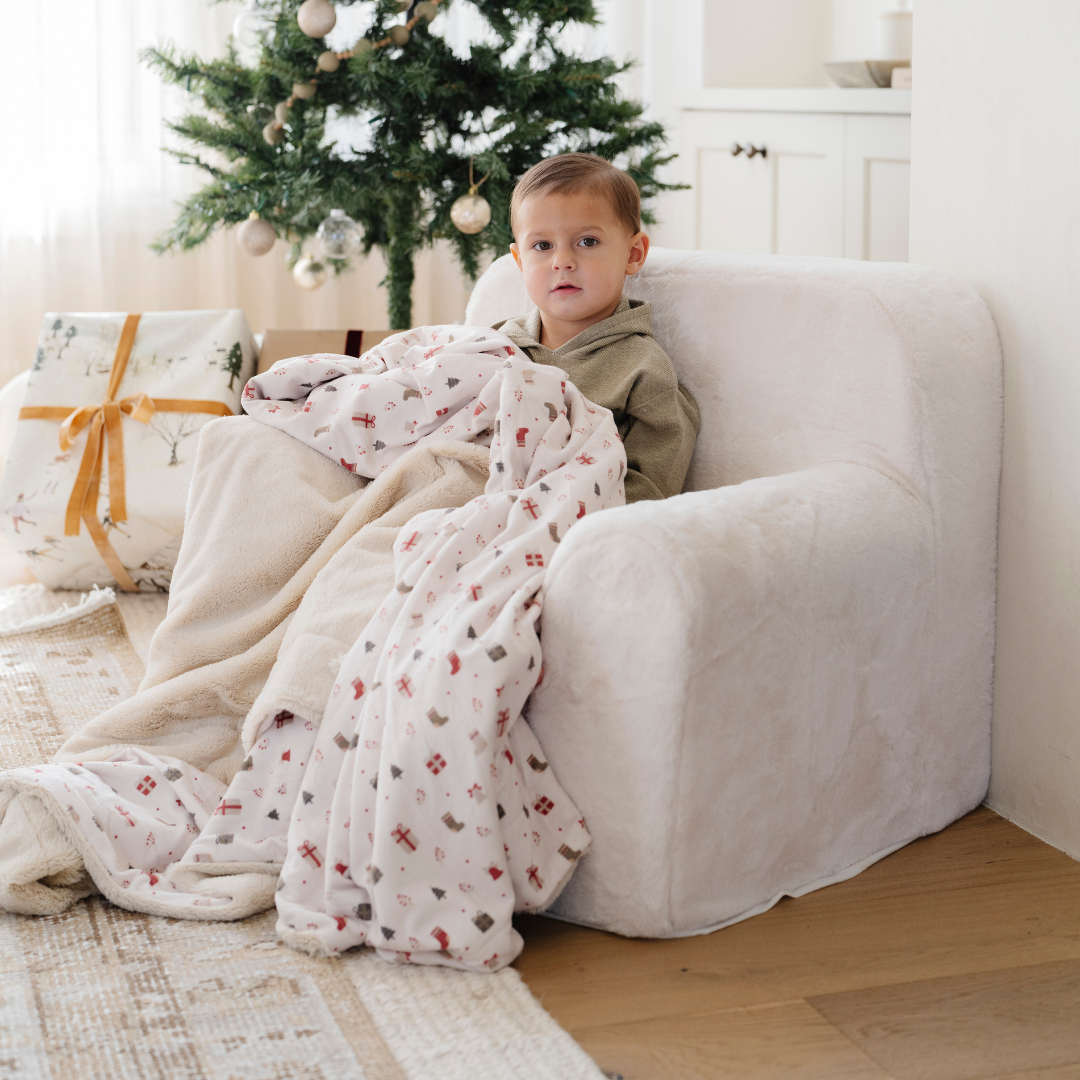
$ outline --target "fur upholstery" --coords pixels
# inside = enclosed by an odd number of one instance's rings
[[[585,814],[594,845],[553,910],[571,920],[630,935],[670,936],[707,930],[764,910],[778,899],[847,877],[906,842],[941,828],[982,801],[989,775],[997,498],[1001,432],[1001,356],[993,320],[972,289],[935,269],[899,264],[655,250],[626,293],[653,303],[653,331],[701,408],[702,425],[684,495],[609,510],[582,523],[560,547],[548,575],[542,629],[547,678],[532,699],[528,718],[563,786]],[[519,272],[508,256],[494,263],[475,288],[465,322],[491,324],[529,308]]]

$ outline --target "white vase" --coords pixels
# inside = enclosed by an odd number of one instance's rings
[[[912,12],[908,10],[885,11],[877,17],[876,30],[876,59],[889,60],[910,60],[912,55]]]

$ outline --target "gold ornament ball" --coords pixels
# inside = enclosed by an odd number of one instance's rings
[[[470,193],[459,197],[453,204],[450,211],[452,223],[462,232],[468,234],[476,234],[483,230],[489,223],[491,219],[491,209],[486,199],[477,194]]]
[[[367,38],[360,38],[353,47],[352,51],[355,57],[362,56],[371,52],[374,46],[372,41]]]
[[[326,282],[328,274],[325,266],[310,255],[304,255],[296,263],[293,270],[293,276],[296,283],[302,288],[309,291],[318,289]]]
[[[265,125],[262,132],[264,140],[271,146],[277,145],[283,142],[285,138],[285,134],[281,127],[275,122],[271,121]]]
[[[409,29],[404,24],[396,24],[389,29],[388,36],[392,44],[397,47],[402,47],[408,42],[410,35]]]
[[[302,32],[312,38],[322,38],[333,29],[336,23],[336,12],[332,4],[325,0],[305,0],[297,12],[297,21]]]
[[[430,23],[434,18],[438,11],[437,5],[427,0],[422,0],[417,5],[415,11],[415,15],[423,18]]]
[[[274,113],[276,122],[281,125],[288,122],[291,112],[291,106],[286,102],[280,102],[275,107]]]
[[[260,219],[256,211],[251,216],[238,227],[236,235],[236,241],[239,248],[247,255],[254,257],[265,255],[272,249],[276,241],[276,232],[267,221]]]
[[[318,70],[328,73],[332,73],[338,70],[340,65],[340,61],[336,53],[332,50],[327,50],[320,54],[316,62]]]
[[[308,100],[315,96],[316,92],[316,85],[312,82],[299,82],[292,85],[292,96],[297,99],[302,100]]]

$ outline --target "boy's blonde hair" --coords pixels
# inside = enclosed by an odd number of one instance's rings
[[[510,215],[512,232],[516,212],[527,198],[538,194],[584,192],[601,194],[607,198],[619,221],[633,234],[641,231],[641,201],[638,186],[628,174],[598,155],[575,152],[561,154],[542,160],[527,171],[518,182],[511,196]]]

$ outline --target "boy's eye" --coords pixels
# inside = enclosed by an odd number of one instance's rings
[[[600,241],[594,237],[586,237],[579,241],[581,246],[588,248],[596,246]]]
[[[546,251],[552,249],[552,244],[547,241],[538,241],[533,246],[534,249],[540,251]]]

